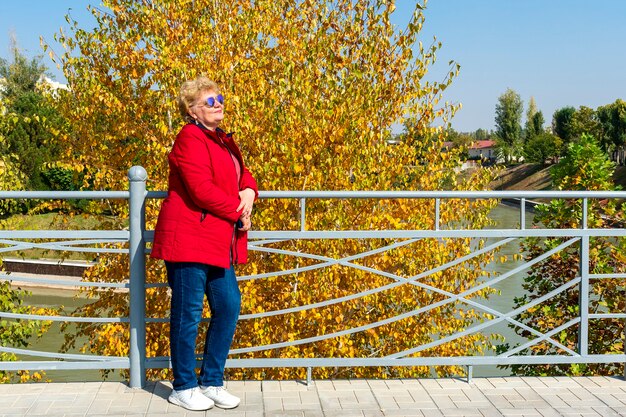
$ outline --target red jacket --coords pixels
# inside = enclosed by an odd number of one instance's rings
[[[233,264],[247,262],[247,233],[237,230],[236,223],[242,213],[235,211],[240,203],[239,191],[250,187],[258,195],[257,183],[245,166],[239,149],[230,135],[219,129],[212,131],[203,129],[193,124],[187,124],[180,130],[169,156],[169,186],[167,198],[163,201],[156,226],[151,257],[174,262],[196,262],[226,268]],[[241,168],[241,178],[238,185],[235,165],[230,152],[239,160]]]

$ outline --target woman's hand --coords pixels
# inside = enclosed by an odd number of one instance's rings
[[[242,223],[242,227],[239,227],[238,230],[242,231],[246,231],[250,230],[251,226],[251,220],[249,216],[243,216],[239,219]]]
[[[240,203],[237,209],[238,212],[241,211],[241,217],[250,217],[252,213],[253,203],[254,205],[255,194],[254,190],[250,189],[251,188],[247,188],[239,192],[240,199]]]

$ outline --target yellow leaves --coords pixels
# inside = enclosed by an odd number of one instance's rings
[[[183,120],[178,114],[175,97],[182,81],[204,73],[219,83],[226,98],[224,129],[234,132],[248,166],[263,190],[437,190],[447,186],[481,189],[490,179],[477,177],[458,185],[445,175],[456,163],[438,150],[443,139],[433,124],[437,117],[448,118],[455,108],[437,104],[448,83],[425,83],[423,79],[439,45],[415,48],[423,18],[417,5],[412,25],[397,31],[388,24],[388,15],[396,9],[391,0],[379,9],[374,1],[346,1],[262,2],[263,8],[246,0],[129,2],[109,0],[110,15],[99,15],[100,23],[92,32],[76,31],[65,43],[82,51],[81,57],[62,56],[72,90],[59,106],[76,131],[62,140],[70,162],[90,172],[84,183],[95,189],[124,189],[128,183],[124,174],[131,164],[139,163],[147,169],[151,190],[165,190],[167,181],[166,155]],[[393,314],[392,306],[408,310],[432,301],[429,296],[406,286],[377,297],[281,316],[241,321],[236,337],[238,345],[249,346],[320,335],[385,319]],[[252,313],[317,303],[390,283],[388,278],[337,265],[288,277],[253,280],[242,285],[243,311]],[[383,203],[363,200],[346,204],[307,201],[306,223],[309,230],[415,229],[432,225],[433,205],[420,202]],[[368,356],[379,350],[407,347],[410,334],[427,341],[439,326],[454,326],[441,312],[433,323],[412,319],[393,328],[373,329],[345,338],[258,354],[262,356]],[[465,253],[469,243],[449,244],[445,251],[436,243],[424,241],[396,251],[358,260],[366,266],[409,276],[448,259],[448,252]],[[392,242],[343,240],[327,241],[289,241],[272,243],[278,249],[338,258],[358,254]],[[298,202],[258,201],[253,222],[261,230],[296,230],[299,226]],[[237,270],[239,275],[265,273],[315,264],[311,259],[253,253],[251,263]],[[468,213],[486,211],[481,202],[454,202],[442,207],[441,224],[452,223]],[[118,351],[127,329],[110,327],[95,333],[94,348]],[[481,273],[471,265],[465,270],[435,274],[428,278],[442,287],[457,287],[456,278],[463,276],[468,287]],[[103,257],[109,265],[88,275],[89,280],[101,277],[119,281],[127,269],[121,258]],[[167,355],[166,329],[150,325],[147,347],[154,356]],[[392,124],[416,119],[401,145],[389,146]],[[167,294],[163,291],[150,296],[149,315],[166,318]],[[164,268],[149,267],[148,281],[165,283]],[[111,294],[108,307],[124,310],[126,301],[122,294]],[[148,228],[153,227],[159,206],[148,206]],[[288,376],[298,370],[272,370],[274,376]],[[393,336],[398,346],[387,346],[386,336]],[[360,369],[354,372],[364,376],[371,370]],[[485,221],[476,214],[474,224]],[[422,146],[423,137],[432,139]]]

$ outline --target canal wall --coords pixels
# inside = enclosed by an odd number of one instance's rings
[[[95,264],[91,262],[71,261],[40,259],[2,258],[2,269],[0,272],[4,280],[10,280],[11,286],[22,288],[26,287],[33,288],[51,288],[63,290],[75,290],[79,288],[84,271]],[[48,282],[42,283],[31,280],[33,278],[45,278]],[[76,285],[67,285],[68,281],[72,282],[76,282]],[[60,281],[55,285],[54,281]]]

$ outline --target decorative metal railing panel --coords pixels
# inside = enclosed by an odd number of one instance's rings
[[[609,199],[626,200],[626,192],[519,191],[363,192],[284,191],[259,193],[261,199],[296,199],[299,204],[300,230],[256,230],[249,233],[249,250],[261,253],[272,253],[309,260],[306,266],[239,277],[240,281],[258,280],[322,269],[338,265],[385,277],[389,283],[378,287],[305,305],[289,307],[267,312],[242,314],[240,321],[293,313],[331,306],[406,285],[415,286],[442,296],[439,301],[382,320],[310,337],[230,350],[235,355],[313,343],[380,327],[410,317],[428,313],[439,307],[458,302],[492,315],[492,319],[477,322],[461,331],[424,344],[380,357],[336,358],[273,358],[229,359],[227,367],[311,367],[385,366],[488,365],[626,362],[626,354],[589,354],[588,349],[589,319],[626,319],[626,313],[590,313],[589,308],[590,280],[626,278],[626,273],[594,274],[589,272],[589,238],[599,236],[620,239],[626,238],[626,229],[620,226],[599,229],[587,228],[587,206],[590,199]],[[0,230],[0,256],[10,252],[33,249],[92,252],[127,253],[130,261],[129,281],[120,283],[80,282],[81,286],[95,286],[130,291],[130,317],[79,317],[34,315],[0,312],[0,318],[7,320],[46,320],[67,322],[130,323],[130,357],[114,357],[34,351],[0,345],[0,351],[51,360],[22,360],[14,362],[0,362],[0,370],[98,369],[130,369],[130,386],[137,387],[144,386],[146,369],[169,367],[168,357],[147,358],[145,345],[146,323],[167,321],[167,318],[145,318],[145,288],[163,287],[165,283],[145,284],[146,243],[152,241],[153,231],[145,230],[145,200],[165,198],[166,192],[147,192],[145,186],[146,174],[142,167],[134,167],[129,171],[130,191],[112,192],[20,192],[0,191],[0,198],[19,199],[120,199],[129,201],[129,230],[62,230]],[[433,230],[306,230],[307,202],[313,199],[386,199],[421,199],[433,202]],[[574,279],[518,308],[501,311],[482,299],[471,297],[475,293],[525,271],[571,245],[579,245],[581,269]],[[553,236],[563,238],[564,242],[535,258],[458,293],[453,293],[423,282],[422,278],[435,274],[523,238]],[[469,253],[409,277],[359,264],[359,260],[411,244],[423,238],[490,238],[490,243]],[[470,199],[517,200],[519,204],[519,224],[515,227],[476,230],[441,228],[441,204],[449,199]],[[447,357],[411,356],[474,333],[483,332],[502,322],[523,329],[535,337],[502,353],[489,356],[461,356]],[[580,290],[580,316],[544,334],[515,318],[521,313],[549,300],[562,292],[575,287]],[[530,199],[578,199],[582,201],[581,227],[572,229],[526,228],[526,209],[533,203]],[[339,258],[317,254],[273,248],[272,243],[299,239],[315,240],[354,239],[387,239],[393,242],[379,248]],[[2,280],[17,280],[44,285],[49,284],[75,286],[77,281],[12,275],[0,275]],[[520,355],[523,351],[544,340],[565,353],[558,355]],[[556,334],[572,326],[579,327],[579,344],[577,349],[571,349],[559,341]]]

